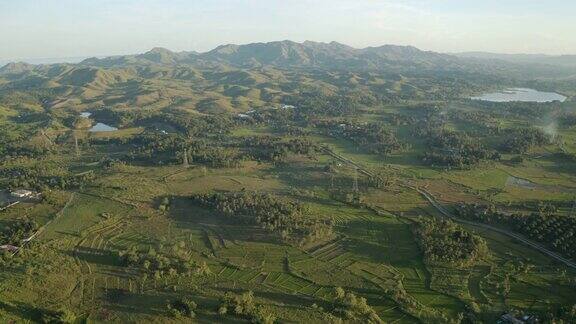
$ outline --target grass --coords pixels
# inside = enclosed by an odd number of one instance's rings
[[[43,239],[47,240],[59,237],[63,234],[73,236],[81,236],[83,230],[85,230],[97,224],[103,220],[102,214],[106,213],[114,215],[114,214],[125,215],[129,212],[129,208],[116,202],[84,194],[76,194],[70,204],[56,217],[52,223],[48,225],[42,235]]]
[[[482,309],[477,315],[487,322],[492,322],[506,309],[544,310],[554,304],[568,305],[576,303],[569,280],[575,275],[547,257],[501,235],[469,227],[487,240],[491,255],[475,267],[459,269],[448,266],[431,266],[425,262],[412,231],[414,216],[437,217],[436,213],[420,195],[401,186],[399,180],[382,189],[360,187],[366,202],[386,211],[382,213],[336,201],[329,195],[330,181],[322,170],[331,157],[319,156],[317,160],[294,158],[277,165],[247,161],[237,168],[214,169],[197,166],[117,166],[98,174],[98,179],[91,185],[76,193],[67,207],[59,213],[71,193],[55,192],[49,201],[0,214],[2,221],[13,219],[23,212],[43,223],[54,218],[40,238],[22,254],[22,261],[0,271],[0,318],[8,320],[30,320],[36,309],[56,309],[62,304],[89,320],[128,322],[173,322],[165,310],[165,301],[186,296],[199,303],[198,320],[202,322],[238,322],[238,317],[217,315],[219,300],[226,291],[254,291],[257,301],[284,322],[323,322],[331,308],[334,288],[342,287],[368,299],[369,303],[385,322],[412,323],[424,312],[437,312],[451,319],[464,312],[473,301]],[[522,201],[528,199],[569,199],[568,195],[549,190],[527,191],[505,185],[511,171],[545,186],[570,184],[546,169],[553,165],[540,162],[514,168],[501,164],[468,171],[443,171],[426,168],[417,162],[418,146],[410,157],[390,157],[386,159],[357,150],[353,143],[322,137],[314,138],[332,145],[334,150],[372,169],[400,179],[405,177],[427,188],[445,203],[484,201]],[[334,222],[335,235],[312,246],[302,247],[286,245],[262,229],[233,222],[210,210],[195,206],[185,197],[193,193],[242,190],[270,192],[300,201],[312,217],[329,218]],[[171,254],[178,245],[185,255],[199,264],[206,263],[213,274],[207,276],[163,275],[158,280],[151,274],[144,279],[142,270],[123,266],[118,256],[119,251],[133,249]],[[108,153],[103,147],[75,161],[78,173],[98,166],[92,163]],[[351,171],[342,166],[335,187],[342,189],[351,188]],[[400,288],[416,304],[413,310],[397,301],[393,292]],[[233,136],[259,135],[269,131],[266,127],[238,129]],[[500,292],[505,275],[514,273],[509,296],[504,297]],[[170,208],[164,212],[156,210],[160,197],[170,196]],[[520,261],[532,267],[527,273],[514,270]],[[382,164],[393,161],[394,166],[386,168]]]

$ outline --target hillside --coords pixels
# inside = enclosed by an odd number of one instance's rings
[[[41,103],[44,107],[82,110],[108,106],[120,108],[137,107],[156,109],[179,106],[185,109],[208,113],[243,111],[272,104],[298,101],[301,94],[313,92],[328,95],[342,92],[359,94],[371,102],[392,103],[414,98],[441,100],[466,96],[497,85],[520,84],[544,78],[570,77],[576,73],[564,67],[540,64],[535,66],[493,59],[467,58],[421,50],[414,47],[389,45],[359,49],[335,42],[330,43],[280,41],[240,45],[223,45],[205,53],[187,52],[173,52],[164,48],[155,48],[143,54],[86,59],[77,64],[34,65],[23,63],[10,63],[0,69],[0,93],[9,94],[15,91],[41,91],[49,94]]]
[[[420,50],[414,47],[390,45],[359,49],[334,42],[330,43],[280,41],[242,45],[224,45],[206,53],[184,52],[177,53],[163,48],[155,48],[143,54],[87,59],[77,64],[34,65],[23,63],[10,63],[0,69],[0,93],[10,93],[16,91],[47,91],[51,94],[42,103],[43,107],[82,110],[108,106],[121,108],[136,107],[159,109],[176,106],[205,113],[240,112],[272,104],[298,101],[299,94],[312,92],[331,95],[342,92],[359,94],[372,102],[390,103],[412,98],[429,98],[440,100],[459,97],[476,92],[490,84],[506,83],[513,71],[495,64],[489,68],[478,62],[468,63],[464,60],[453,56]]]
[[[518,319],[530,315],[544,323],[575,323],[576,252],[574,198],[576,191],[576,86],[567,68],[541,64],[535,67],[495,59],[465,58],[394,45],[359,49],[337,43],[281,42],[221,46],[207,53],[175,52],[159,47],[142,54],[89,59],[77,64],[34,65],[16,62],[0,69],[0,323],[320,323],[497,323],[505,312]],[[512,87],[526,87],[565,94],[566,101],[503,102],[472,100],[471,96]]]

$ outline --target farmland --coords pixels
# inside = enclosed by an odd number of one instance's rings
[[[467,93],[489,88],[473,77],[454,94],[439,79],[411,78],[384,81],[368,77],[356,92],[335,91],[344,76],[301,74],[326,88],[311,95],[304,91],[290,92],[298,77],[287,71],[224,71],[220,78],[201,70],[202,81],[149,77],[148,84],[128,81],[137,70],[113,70],[117,77],[96,73],[100,80],[72,94],[52,93],[65,90],[0,88],[1,151],[0,182],[3,190],[30,189],[41,194],[39,199],[24,200],[0,212],[1,239],[18,246],[18,251],[3,251],[0,260],[0,318],[4,322],[132,322],[145,323],[202,322],[415,323],[494,323],[505,313],[537,316],[545,322],[574,320],[576,269],[542,251],[546,250],[574,262],[571,234],[576,189],[574,125],[559,122],[554,136],[544,131],[550,118],[570,120],[576,107],[574,101],[522,105],[513,103],[490,104],[467,100]],[[119,129],[98,133],[78,125],[100,122]],[[387,86],[393,98],[379,98],[372,82]],[[284,89],[284,94],[257,95],[264,85]],[[93,113],[88,122],[78,115],[80,111]],[[151,88],[131,100],[140,87]],[[154,92],[165,86],[167,92],[155,97]],[[202,86],[194,89],[194,99],[185,88]],[[67,95],[74,103],[58,101]],[[405,90],[420,85],[416,93]]]

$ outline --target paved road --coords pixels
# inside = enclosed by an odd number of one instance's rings
[[[417,191],[421,195],[436,209],[443,215],[459,223],[465,224],[482,228],[496,232],[508,236],[562,263],[571,268],[576,269],[576,263],[569,260],[556,253],[549,250],[543,246],[520,235],[510,231],[489,225],[462,219],[455,216],[437,201],[432,194],[423,189],[411,185],[405,182],[401,185],[409,189]],[[343,156],[334,152],[329,148],[325,147],[325,151],[331,156],[343,162],[353,165],[360,172],[366,175],[373,177],[373,173],[366,169],[361,165]]]
[[[576,269],[576,263],[569,260],[549,250],[543,246],[528,239],[518,234],[500,228],[485,224],[462,219],[457,217],[444,208],[431,194],[423,189],[414,188],[415,190],[421,194],[432,206],[445,216],[457,222],[490,230],[513,238],[528,246],[533,248],[546,255],[553,258],[571,268]]]

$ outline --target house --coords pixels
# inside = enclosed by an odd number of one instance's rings
[[[31,198],[29,197],[33,196],[34,192],[29,190],[19,189],[21,190],[17,190],[10,193],[13,197],[22,199],[23,198]]]
[[[502,324],[506,323],[519,324],[524,324],[525,322],[516,318],[515,316],[509,313],[505,313],[507,314],[503,314],[497,322],[498,323],[502,323]]]

